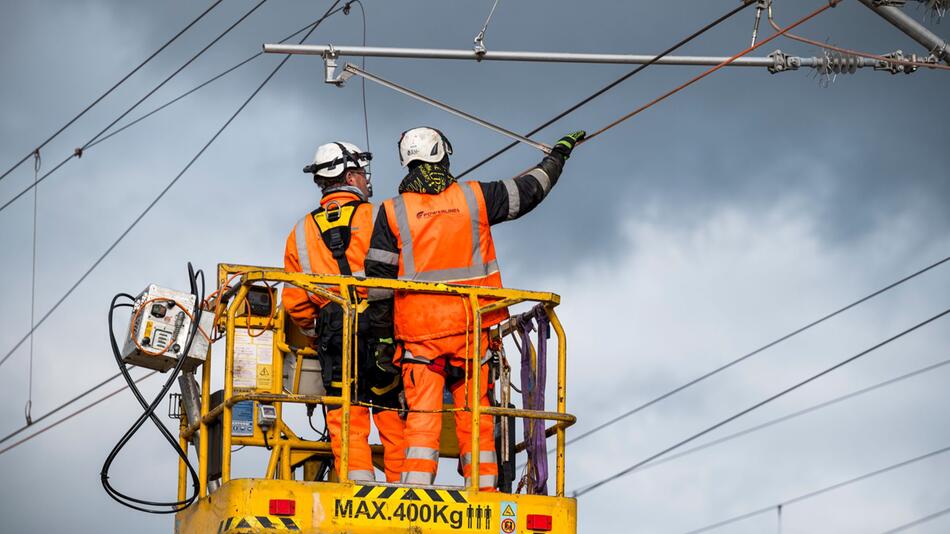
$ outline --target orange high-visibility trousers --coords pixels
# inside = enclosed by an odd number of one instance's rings
[[[368,441],[370,430],[370,409],[360,406],[350,406],[349,463],[349,479],[357,481],[375,481],[375,474],[371,451]],[[379,432],[384,449],[384,463],[387,482],[399,482],[406,444],[403,436],[404,423],[396,411],[380,410],[373,413],[373,418]],[[327,424],[330,434],[332,451],[337,470],[341,464],[342,438],[341,428],[343,411],[340,406],[327,412]]]
[[[402,365],[403,384],[409,410],[405,428],[406,454],[401,481],[406,483],[433,484],[438,467],[439,440],[441,432],[442,402],[446,380],[444,372],[439,372],[437,365],[428,365],[404,359]],[[496,491],[498,471],[495,450],[493,421],[491,415],[482,415],[479,424],[479,486],[482,491]],[[459,441],[461,460],[466,486],[470,485],[472,450],[471,443],[472,435],[471,414],[466,411],[456,411],[455,416],[457,437]],[[469,406],[471,401],[468,386],[463,378],[449,385],[455,407]],[[480,366],[479,402],[481,406],[488,406],[488,364]],[[458,348],[459,338],[464,343],[464,336],[452,336],[438,340],[429,340],[423,343],[431,348],[434,341],[444,343],[443,347]],[[464,368],[466,360],[448,355],[443,355],[449,365]],[[406,351],[415,356],[424,356],[418,352],[425,349],[412,343],[406,343]],[[464,345],[455,353],[463,356]],[[430,411],[434,413],[413,412],[412,410]]]

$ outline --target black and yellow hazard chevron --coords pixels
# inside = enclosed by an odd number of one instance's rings
[[[252,529],[256,532],[262,529],[266,529],[282,531],[300,531],[299,527],[293,519],[288,517],[266,516],[239,516],[235,517],[230,517],[220,522],[217,534],[234,533],[240,532],[245,529]]]
[[[406,488],[387,486],[357,485],[355,489],[354,498],[384,500],[417,501],[439,503],[453,503],[464,504],[469,502],[460,491],[452,490],[417,488]]]

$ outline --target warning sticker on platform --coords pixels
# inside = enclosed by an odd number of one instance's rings
[[[234,333],[233,384],[235,388],[270,388],[272,384],[273,340],[273,331],[267,331],[256,337],[251,337],[244,329],[236,329]],[[266,365],[268,368],[263,381],[260,367]]]
[[[413,525],[422,527],[429,531],[492,531],[499,526],[499,513],[497,505],[470,503],[462,492],[455,490],[412,488],[401,488],[385,486],[356,486],[353,498],[334,498],[333,518],[335,522],[346,524],[372,524],[379,527],[381,521],[392,527]]]
[[[272,386],[272,365],[265,365],[257,364],[257,377],[256,381],[258,389],[270,389]]]
[[[499,530],[500,534],[511,534],[515,532],[517,528],[517,503],[509,501],[501,501],[500,506],[501,512],[499,526]]]

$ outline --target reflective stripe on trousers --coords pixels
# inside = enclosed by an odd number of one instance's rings
[[[493,464],[497,463],[495,451],[483,451],[485,450],[479,452],[479,458],[480,464],[484,464],[489,463]],[[472,461],[472,457],[471,452],[469,452],[464,454],[459,458],[463,467],[470,465]]]
[[[425,447],[414,446],[406,448],[406,459],[413,459],[428,460],[437,462],[439,458],[439,451],[436,449]]]
[[[435,474],[433,473],[413,471],[402,472],[400,482],[402,483],[415,484],[430,485],[434,482]]]
[[[348,474],[350,480],[359,481],[375,481],[375,474],[373,471],[361,470],[351,470]]]

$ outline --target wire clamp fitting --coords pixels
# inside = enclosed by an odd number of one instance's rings
[[[790,56],[779,50],[777,50],[766,56],[773,61],[772,65],[768,67],[768,71],[772,74],[793,70],[798,70],[801,65],[801,58]]]
[[[475,37],[474,42],[473,50],[476,57],[476,61],[481,61],[484,56],[487,52],[487,49],[484,44],[484,31],[482,31]]]
[[[484,42],[481,35],[479,33],[479,37],[475,38],[473,50],[476,56],[476,60],[480,62],[483,58],[487,51],[486,47],[484,46]]]
[[[882,56],[890,61],[879,61],[872,67],[876,71],[886,71],[892,74],[900,74],[898,73],[910,74],[914,72],[918,69],[917,65],[906,63],[907,61],[916,62],[931,62],[936,63],[936,59],[933,55],[927,58],[923,58],[913,54],[909,57],[904,56],[902,50],[897,50],[891,53]]]

